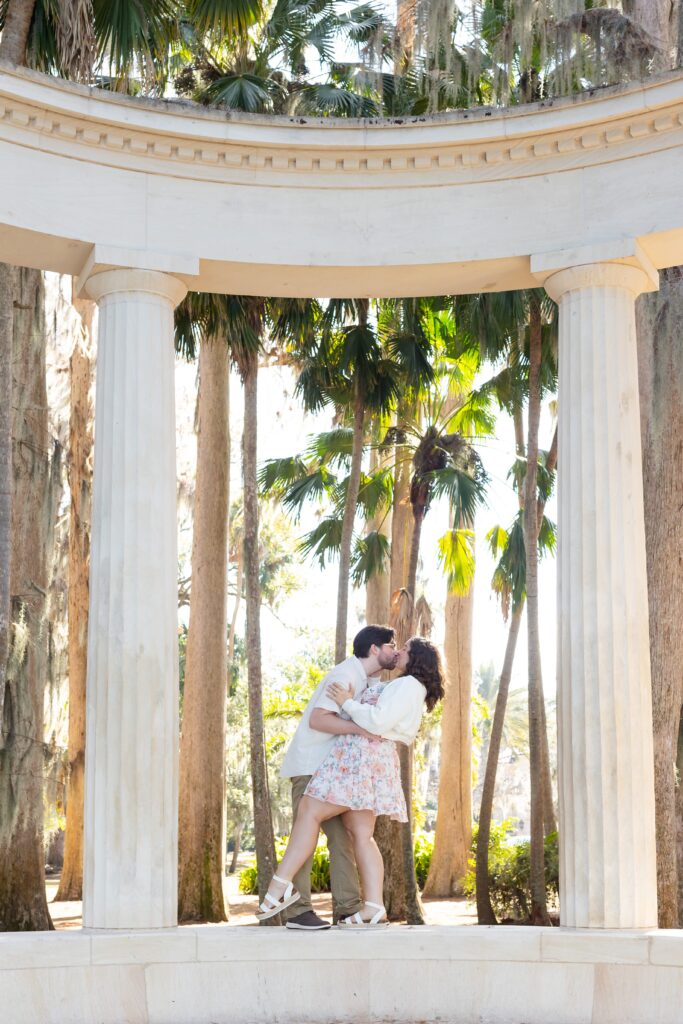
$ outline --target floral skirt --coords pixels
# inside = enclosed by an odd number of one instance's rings
[[[355,810],[371,810],[377,815],[387,815],[394,820],[404,822],[408,820],[406,804],[401,785],[399,761],[395,743],[381,738],[371,739],[358,735],[338,735],[330,752],[308,783],[305,795]]]

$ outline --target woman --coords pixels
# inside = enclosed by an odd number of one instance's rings
[[[359,701],[353,700],[353,690],[332,683],[327,693],[351,719],[373,736],[339,735],[330,753],[312,777],[302,798],[287,849],[260,908],[259,920],[270,918],[300,899],[291,880],[315,849],[322,821],[340,815],[351,836],[365,900],[364,910],[339,922],[342,927],[386,924],[386,913],[383,903],[383,860],[373,837],[376,815],[388,814],[395,820],[406,822],[408,817],[400,779],[400,770],[395,741],[411,745],[417,733],[424,708],[431,711],[444,694],[444,678],[438,651],[430,641],[413,636],[399,653],[396,667],[404,674],[390,683],[371,683],[363,692]]]

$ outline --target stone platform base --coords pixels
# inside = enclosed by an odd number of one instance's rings
[[[202,926],[155,932],[80,932],[0,935],[0,1021],[4,1024],[326,1024],[369,1024],[373,1022],[484,1024],[680,1024],[683,1020],[683,932],[588,932],[526,928],[437,927],[411,928],[392,926],[384,931],[300,933],[254,927]]]

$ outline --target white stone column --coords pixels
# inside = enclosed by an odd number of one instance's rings
[[[623,263],[598,263],[564,269],[545,280],[546,291],[559,303],[558,608],[558,686],[561,924],[572,927],[640,928],[657,926],[652,723],[646,567],[637,361],[634,304],[637,295],[656,286],[656,275]]]
[[[87,294],[99,303],[93,510],[91,547],[87,693],[83,926],[116,929],[171,927],[177,924],[177,774],[178,740],[177,562],[173,312],[187,288],[175,277],[153,271],[116,269],[95,274],[86,284]]]

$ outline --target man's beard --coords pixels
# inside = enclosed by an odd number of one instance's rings
[[[378,659],[380,666],[384,669],[393,669],[395,665],[396,658],[394,654],[390,656],[388,655],[384,655],[380,653]]]

